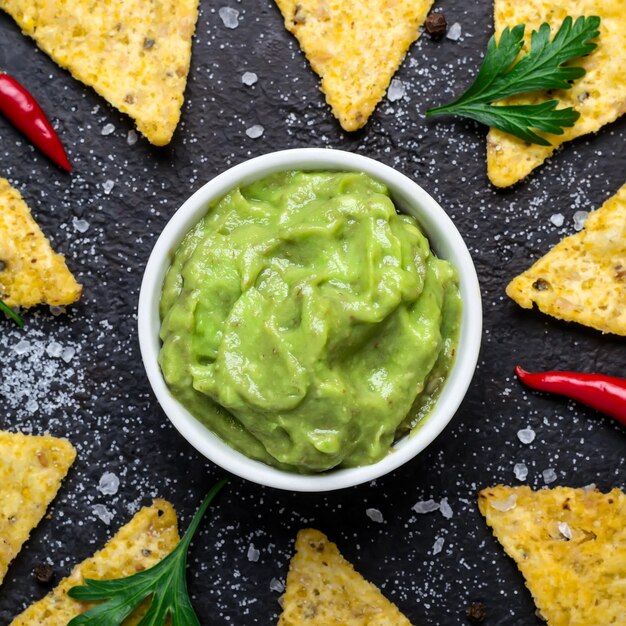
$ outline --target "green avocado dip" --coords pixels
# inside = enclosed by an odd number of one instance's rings
[[[174,254],[165,280],[160,305],[162,347],[158,361],[171,392],[194,416],[233,448],[252,458],[290,471],[309,473],[370,464],[383,458],[396,440],[416,427],[434,405],[454,360],[462,310],[456,270],[449,262],[437,259],[414,217],[397,213],[386,186],[362,173],[287,171],[235,189],[207,208],[207,215],[188,233]]]

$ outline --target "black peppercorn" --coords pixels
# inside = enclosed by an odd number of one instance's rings
[[[425,22],[425,29],[429,36],[434,40],[439,40],[443,38],[447,31],[447,22],[445,16],[442,12],[431,12],[428,16]]]
[[[486,617],[486,608],[482,603],[478,602],[472,602],[468,607],[466,611],[466,615],[469,622],[474,623],[482,623]]]
[[[37,582],[43,585],[49,585],[52,581],[54,577],[54,572],[52,567],[48,564],[44,563],[40,563],[33,568],[33,576]]]

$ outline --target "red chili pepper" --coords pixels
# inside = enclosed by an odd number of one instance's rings
[[[554,371],[539,373],[531,373],[524,370],[518,365],[515,369],[516,374],[522,382],[531,388],[536,390],[554,393],[576,400],[588,406],[613,417],[626,427],[626,379],[602,375],[561,371]]]
[[[34,97],[16,80],[4,73],[0,73],[0,112],[37,147],[54,162],[70,173],[72,169],[60,139]]]

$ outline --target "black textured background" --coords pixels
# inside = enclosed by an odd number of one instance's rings
[[[516,188],[497,192],[486,180],[484,129],[462,122],[425,123],[423,111],[462,89],[477,66],[492,28],[492,3],[443,0],[436,4],[463,32],[460,41],[420,39],[397,74],[407,91],[400,102],[383,101],[364,131],[349,135],[341,131],[319,93],[317,80],[270,0],[203,0],[182,121],[169,148],[153,148],[142,138],[130,147],[126,140],[133,123],[39,52],[6,15],[0,15],[0,65],[34,91],[57,126],[76,169],[68,177],[45,159],[0,118],[0,172],[22,192],[40,223],[86,288],[82,302],[58,318],[44,309],[28,313],[25,333],[0,321],[0,427],[69,437],[79,449],[79,457],[50,511],[14,563],[0,591],[0,625],[46,592],[30,577],[33,564],[48,560],[60,577],[100,546],[139,506],[158,494],[174,502],[184,529],[197,505],[221,471],[198,455],[170,426],[151,394],[138,353],[135,310],[143,268],[156,237],[182,201],[217,173],[250,157],[286,147],[330,146],[362,153],[393,166],[416,180],[446,208],[470,246],[481,282],[486,323],[480,362],[469,394],[453,422],[430,448],[403,468],[369,485],[325,495],[285,493],[233,478],[207,519],[192,549],[189,583],[202,624],[274,624],[278,618],[278,593],[269,589],[270,579],[284,580],[297,529],[310,525],[325,531],[362,573],[382,588],[417,626],[465,624],[464,611],[469,601],[483,600],[489,613],[485,624],[515,626],[539,624],[521,577],[487,530],[475,506],[476,490],[500,482],[514,485],[513,464],[526,462],[530,486],[543,487],[542,470],[554,467],[561,485],[625,486],[625,431],[601,416],[566,401],[526,393],[510,375],[517,361],[531,368],[572,368],[623,374],[625,341],[520,309],[503,294],[506,282],[564,235],[574,232],[573,212],[596,208],[626,181],[626,119],[611,125],[598,135],[573,142]],[[446,497],[455,514],[448,521],[438,512],[423,516],[410,510],[417,500]],[[96,489],[104,471],[112,471],[122,480],[118,494],[109,497]],[[222,5],[239,9],[239,28],[227,30],[216,12]],[[68,363],[45,352],[52,341],[75,351]],[[531,446],[521,444],[515,433],[530,425],[538,435]],[[94,504],[104,504],[114,515],[109,527],[93,514]],[[257,72],[260,81],[251,88],[241,84],[243,71]],[[265,128],[262,138],[251,140],[244,131],[256,123]],[[380,509],[385,522],[375,523],[364,514],[367,507]],[[257,563],[247,559],[251,543],[261,552]],[[432,555],[436,538],[444,538],[443,552]],[[86,233],[75,229],[75,218],[89,223]],[[565,218],[558,228],[549,219],[558,212]],[[116,126],[112,135],[100,134],[106,123]],[[106,180],[115,186],[105,194]]]

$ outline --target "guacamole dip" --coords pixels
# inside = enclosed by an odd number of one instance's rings
[[[374,463],[388,453],[395,440],[412,429],[430,411],[453,363],[462,311],[455,267],[435,256],[414,218],[398,214],[385,186],[363,173],[289,171],[273,175],[235,190],[208,207],[206,216],[190,231],[175,252],[164,283],[160,305],[162,347],[159,360],[166,381],[175,397],[199,420],[231,446],[252,458],[296,472],[315,472]]]

